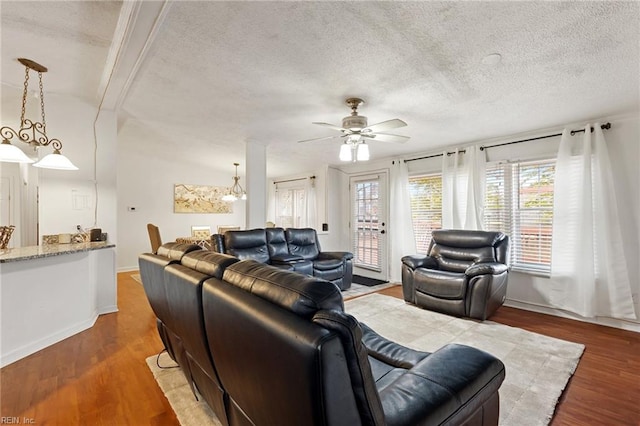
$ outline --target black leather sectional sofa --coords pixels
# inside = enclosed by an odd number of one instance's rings
[[[327,281],[276,268],[253,260],[241,261],[234,257],[201,249],[197,246],[171,243],[162,246],[156,254],[141,254],[138,260],[145,292],[156,315],[160,335],[170,355],[177,361],[193,390],[200,394],[224,425],[346,425],[497,425],[499,409],[498,390],[505,376],[504,365],[496,358],[480,350],[457,344],[449,344],[433,353],[418,352],[389,341],[344,312],[342,294],[336,286]]]
[[[230,231],[212,236],[212,250],[221,253],[230,254],[242,260],[251,259],[278,267],[317,277],[333,282],[342,290],[348,290],[351,286],[353,273],[352,258],[352,253],[339,251],[322,252],[316,230],[312,228],[276,228]]]

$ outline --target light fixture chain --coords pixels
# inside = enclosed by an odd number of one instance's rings
[[[29,73],[29,68],[25,66],[25,77],[23,93],[22,101],[21,116],[21,129],[24,125],[24,123],[26,111],[26,105],[28,89]]]
[[[43,87],[42,76],[42,72],[38,72],[39,79],[40,99],[41,108],[42,124],[43,133],[46,135],[46,128],[45,113],[44,102]]]

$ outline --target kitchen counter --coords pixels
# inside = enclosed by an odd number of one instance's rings
[[[94,242],[67,244],[53,244],[4,249],[0,249],[0,263],[34,259],[72,253],[89,251],[115,247],[115,245],[110,243],[109,242]]]
[[[89,242],[69,244],[53,244],[0,250],[0,366],[5,366],[93,326],[99,315],[117,312],[116,246],[107,242]]]

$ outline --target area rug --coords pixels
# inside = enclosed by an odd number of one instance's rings
[[[393,283],[384,283],[373,286],[369,286],[358,284],[352,281],[351,287],[347,290],[343,291],[342,294],[344,300],[348,300],[357,297],[395,286],[401,284]]]
[[[407,304],[401,299],[375,294],[371,294],[345,302],[346,310],[387,338],[415,349],[432,352],[450,342],[465,344],[487,351],[501,359],[506,367],[506,377],[500,389],[500,426],[530,426],[547,425],[553,416],[556,404],[569,379],[575,370],[584,349],[583,345],[548,337],[489,321],[482,322],[456,318],[424,310]],[[179,369],[159,369],[156,365],[156,355],[147,359],[148,365],[183,426],[221,425],[204,402],[196,401],[187,383]],[[172,360],[165,354],[161,354],[160,365],[173,365]]]

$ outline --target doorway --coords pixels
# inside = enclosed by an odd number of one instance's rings
[[[374,174],[350,177],[350,192],[351,208],[350,223],[351,245],[354,257],[354,274],[388,281],[388,257],[387,234],[387,205],[386,201],[388,177],[386,171]]]

